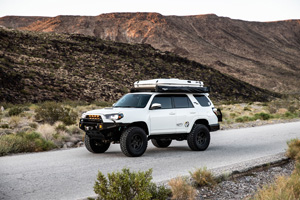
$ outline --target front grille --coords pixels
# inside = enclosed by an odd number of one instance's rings
[[[102,118],[97,118],[99,119],[93,118],[84,118],[80,120],[82,121],[80,122],[86,122],[90,123],[88,122],[93,123],[103,123],[103,122]]]

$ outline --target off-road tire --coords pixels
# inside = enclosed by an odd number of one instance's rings
[[[203,151],[207,149],[210,143],[210,134],[208,129],[205,125],[199,124],[195,124],[193,128],[189,134],[187,138],[188,146],[189,146],[191,150],[198,151]]]
[[[122,151],[126,156],[131,157],[137,157],[143,155],[147,148],[148,143],[147,142],[147,136],[145,132],[142,128],[138,127],[130,127],[124,131],[121,136],[120,141],[120,146]]]
[[[107,151],[110,146],[110,143],[106,143],[102,142],[102,140],[95,139],[91,139],[88,135],[85,135],[85,141],[84,139],[85,146],[87,149],[89,151],[93,153],[103,153]]]
[[[168,139],[151,139],[152,144],[156,147],[159,148],[165,148],[169,146],[172,142],[172,140]]]

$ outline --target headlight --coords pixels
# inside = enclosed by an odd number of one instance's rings
[[[106,119],[115,120],[119,120],[123,118],[124,117],[123,113],[115,113],[113,114],[109,114],[105,115]]]
[[[81,116],[81,118],[86,118],[86,113],[83,113]]]

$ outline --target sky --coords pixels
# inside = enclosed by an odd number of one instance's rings
[[[141,0],[0,0],[0,18],[7,15],[28,16],[44,16],[73,15],[94,16],[106,13],[119,12],[156,12],[165,15],[175,15],[182,16],[189,15],[214,14],[225,17],[229,17],[233,19],[239,19],[249,21],[274,21],[292,19],[300,19],[300,0],[149,0],[145,1]]]

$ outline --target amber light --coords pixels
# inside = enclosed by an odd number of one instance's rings
[[[87,118],[92,119],[100,119],[101,118],[100,115],[87,115]]]

